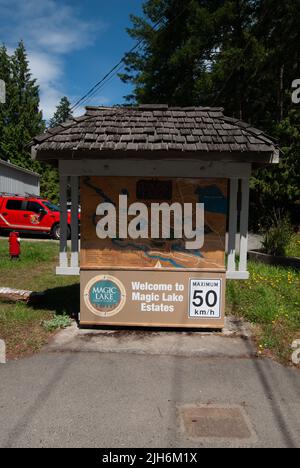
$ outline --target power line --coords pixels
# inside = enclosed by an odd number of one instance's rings
[[[94,97],[108,85],[118,74],[122,69],[124,65],[124,63],[123,63],[119,65],[112,75],[107,77],[103,82],[102,84],[101,84],[84,99],[82,100],[81,105],[90,100]]]
[[[125,56],[109,71],[109,72],[105,74],[105,76],[98,81],[88,92],[73,105],[71,109],[72,111],[76,108],[84,101],[89,97],[91,93],[95,92],[102,83],[114,72],[122,65],[122,67],[125,59]],[[144,39],[142,39],[128,52],[124,55],[126,55],[133,53],[144,41]],[[155,28],[159,25],[162,20],[162,17],[152,28],[155,32]]]
[[[136,45],[132,47],[129,52],[125,53],[121,60],[107,73],[81,98],[71,107],[71,112],[78,108],[80,104],[82,104],[92,97],[99,91],[103,89],[118,73],[125,64],[125,59],[126,55],[132,54],[134,52],[140,47],[142,46],[146,39],[141,39]],[[190,5],[188,3],[174,18],[170,23],[170,25],[174,23],[187,9]],[[152,31],[156,31],[156,29],[164,19],[165,15],[164,15],[151,27]]]

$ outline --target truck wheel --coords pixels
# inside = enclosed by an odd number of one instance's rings
[[[60,225],[58,224],[56,224],[52,229],[51,233],[52,237],[56,240],[60,240]],[[67,228],[67,239],[70,239],[71,235],[71,231],[69,225]]]

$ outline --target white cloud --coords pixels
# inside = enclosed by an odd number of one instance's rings
[[[32,74],[37,80],[40,87],[40,106],[43,111],[43,115],[46,120],[49,120],[53,115],[56,109],[56,107],[60,99],[64,94],[63,90],[59,87],[59,81],[63,74],[63,66],[61,60],[54,58],[50,55],[43,53],[29,51],[28,56],[30,67]]]
[[[28,57],[31,71],[33,75],[38,81],[40,85],[47,85],[52,82],[58,80],[62,76],[63,72],[63,68],[62,61],[52,57],[48,54],[32,51],[28,51]]]
[[[92,44],[98,34],[104,30],[106,26],[103,22],[95,20],[91,21],[83,20],[77,8],[68,6],[57,0],[0,0],[2,38],[11,51],[19,40],[23,39],[28,50],[28,56],[33,77],[36,78],[40,87],[41,107],[45,119],[49,119],[53,114],[61,97],[69,94],[61,85],[64,74],[64,56],[77,50],[82,49]]]
[[[48,122],[53,115],[60,100],[63,95],[61,92],[53,87],[49,86],[46,86],[41,89],[40,98],[40,107],[43,111],[43,118]]]
[[[80,13],[76,7],[67,6],[56,0],[0,0],[1,15],[4,20],[8,20],[10,24],[6,24],[5,33],[12,41],[18,40],[22,38],[30,48],[41,48],[50,52],[65,54],[86,47],[94,42],[95,35],[104,30],[107,26],[100,20],[86,21],[81,18]],[[13,22],[14,27],[10,28]]]

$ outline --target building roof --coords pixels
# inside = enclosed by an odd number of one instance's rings
[[[16,171],[34,176],[38,178],[40,178],[40,174],[39,174],[35,172],[21,167],[4,160],[1,160],[0,158],[0,165],[4,166]]]
[[[183,157],[183,153],[188,153],[194,157],[205,154],[213,159],[213,155],[221,154],[231,155],[233,160],[264,162],[278,162],[279,149],[272,139],[250,125],[236,119],[224,116],[222,108],[195,107],[185,108],[173,108],[163,105],[142,105],[138,107],[87,107],[85,115],[73,119],[34,138],[31,144],[33,148],[33,155],[40,159],[101,158],[114,156],[122,151],[124,157],[140,157],[139,152],[151,156],[155,153],[164,153],[165,157],[176,154]]]

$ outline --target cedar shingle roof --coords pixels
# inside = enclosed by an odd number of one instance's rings
[[[67,151],[77,152],[86,151],[93,152],[106,151],[142,152],[153,151],[184,152],[268,153],[273,154],[278,151],[276,144],[262,132],[239,120],[223,116],[223,108],[194,107],[190,108],[172,108],[162,105],[144,105],[137,107],[117,107],[113,108],[97,107],[87,107],[85,115],[71,120],[34,138],[31,144],[37,152],[54,152],[58,159]]]

